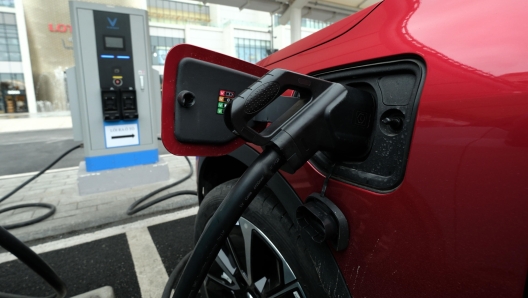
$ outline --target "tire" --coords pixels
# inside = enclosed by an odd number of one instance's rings
[[[201,298],[234,297],[254,298],[261,297],[290,297],[295,298],[328,297],[322,287],[314,267],[306,250],[306,246],[300,237],[298,228],[293,223],[276,197],[268,188],[264,188],[249,206],[229,235],[227,240],[212,266],[201,290]],[[195,243],[198,240],[207,223],[236,181],[232,180],[218,186],[209,192],[202,202],[196,218],[195,231]],[[253,260],[248,263],[247,259]]]

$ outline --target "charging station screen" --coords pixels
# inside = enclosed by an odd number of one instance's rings
[[[110,49],[117,49],[124,50],[124,39],[121,37],[116,37],[106,36],[104,37],[105,41],[105,48]]]

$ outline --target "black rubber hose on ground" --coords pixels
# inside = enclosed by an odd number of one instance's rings
[[[70,153],[75,150],[82,147],[84,145],[80,144],[73,147],[65,152],[51,163],[35,175],[23,183],[18,186],[13,190],[12,191],[1,198],[0,199],[0,203],[2,202],[17,192],[21,189],[44,173],[52,167],[63,158]]]
[[[209,221],[190,256],[175,290],[174,297],[181,298],[195,298],[210,268],[226,239],[230,231],[239,219],[243,212],[259,192],[266,184],[269,180],[280,168],[284,162],[279,153],[272,148],[266,148],[252,164],[232,188]],[[168,298],[168,295],[163,295],[162,298]]]
[[[0,214],[14,209],[18,209],[32,207],[41,207],[51,209],[43,215],[33,219],[26,221],[2,226],[6,229],[11,229],[30,225],[41,221],[48,218],[54,214],[57,208],[53,205],[44,203],[26,203],[28,204],[23,204],[12,206],[6,208],[0,209]],[[83,146],[83,144],[80,144],[73,147],[65,152],[60,156],[43,169],[26,181],[18,186],[13,190],[7,194],[0,198],[0,203],[4,201],[13,195],[28,184],[43,174],[57,163],[63,158],[73,151]]]
[[[137,207],[146,200],[159,193],[167,189],[171,188],[180,184],[192,177],[193,173],[194,173],[192,165],[188,157],[186,155],[185,158],[188,163],[190,171],[186,176],[177,181],[173,183],[155,190],[144,196],[137,201],[130,205],[126,212],[128,215],[132,215],[149,207],[173,197],[183,195],[197,195],[196,191],[187,190],[179,191],[167,194],[145,204]]]
[[[60,298],[65,297],[67,292],[65,284],[49,265],[44,261],[33,251],[4,228],[0,227],[0,245],[5,249],[14,255],[42,278],[55,290],[56,294],[47,297],[55,297]],[[0,298],[26,298],[29,296],[24,296],[4,293],[0,293]]]

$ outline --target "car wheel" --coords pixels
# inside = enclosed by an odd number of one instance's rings
[[[260,297],[290,297],[294,298],[327,297],[321,286],[314,268],[306,251],[307,247],[300,238],[299,231],[270,189],[264,188],[249,206],[232,230],[213,264],[201,289],[202,298],[231,297],[255,298]],[[220,185],[209,192],[202,202],[196,219],[195,232],[195,242],[197,241],[210,218],[237,181],[233,180]]]

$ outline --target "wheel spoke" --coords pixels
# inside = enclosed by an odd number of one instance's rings
[[[211,268],[208,278],[207,292],[216,297],[225,297],[223,295],[246,295],[253,291],[251,295],[263,295],[269,298],[305,298],[302,289],[289,265],[269,238],[252,223],[241,217],[227,239],[215,260],[215,269]]]
[[[255,286],[260,293],[262,293],[265,285],[268,280],[266,277],[264,277],[259,280],[255,282]]]
[[[211,282],[213,282],[217,285],[230,290],[238,290],[241,288],[235,283],[233,283],[229,284],[226,280],[222,279],[210,274],[208,274],[207,277]]]
[[[247,273],[246,271],[247,276],[247,280],[248,284],[252,284],[253,282],[251,255],[252,249],[252,237],[253,225],[249,222],[243,218],[240,218],[239,221],[242,234],[244,241],[244,248],[246,265]]]
[[[243,232],[244,238],[244,242],[246,242],[246,233],[251,236],[254,229],[259,235],[269,246],[276,258],[281,264],[284,284],[289,284],[295,281],[296,277],[289,265],[286,261],[282,256],[278,250],[268,238],[248,221],[242,218],[241,217],[241,221],[243,219],[249,230],[245,233]],[[248,246],[246,244],[246,255],[251,253],[251,251],[248,252],[247,249]],[[250,243],[249,246],[251,249],[251,237],[248,237]],[[249,269],[247,270],[252,272]]]
[[[236,271],[232,273],[235,278],[240,278],[244,279],[244,280],[247,285],[248,281],[248,278],[245,273],[243,264],[240,262],[239,257],[229,237],[226,240],[226,242],[225,246],[229,251],[232,257],[232,259],[237,270]]]
[[[232,264],[231,260],[229,258],[224,249],[226,247],[224,246],[219,252],[217,257],[217,261],[222,268],[222,269],[227,270],[230,275],[233,275],[237,269],[235,266],[236,266],[236,264]]]
[[[216,276],[210,275],[210,278],[227,287],[231,289],[239,289],[240,287],[235,277],[235,271],[237,270],[231,263],[228,257],[225,253],[223,249],[221,249],[218,255],[215,260],[223,272],[218,277]]]
[[[218,297],[219,294],[220,296],[221,297],[226,297],[224,293],[235,293],[233,292],[239,289],[231,287],[227,285],[226,285],[224,281],[214,277],[215,276],[208,275],[204,281],[203,285],[204,285],[203,289],[207,292],[202,295],[202,296],[206,296],[202,298],[213,297]]]
[[[303,298],[307,297],[305,296],[299,283],[295,283],[286,285],[279,289],[274,289],[279,291],[274,294],[266,297],[270,298],[276,298],[285,295],[287,295],[283,297],[299,298]]]

